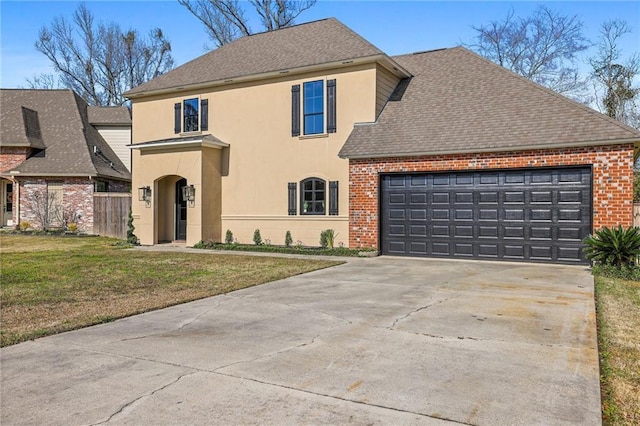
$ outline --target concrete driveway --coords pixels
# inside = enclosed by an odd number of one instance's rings
[[[600,424],[600,402],[592,278],[584,267],[381,257],[355,260],[337,267],[76,331],[4,348],[1,352],[1,425],[22,424],[385,424]]]

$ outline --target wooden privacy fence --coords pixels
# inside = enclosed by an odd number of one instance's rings
[[[640,204],[634,204],[633,209],[633,225],[637,227],[640,227]]]
[[[94,193],[93,197],[94,205],[94,226],[93,233],[103,236],[108,236],[122,239],[126,239],[128,218],[131,205],[131,193],[112,193],[106,192],[104,193]]]

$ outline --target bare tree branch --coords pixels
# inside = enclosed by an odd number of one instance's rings
[[[612,20],[602,23],[598,45],[598,54],[589,60],[592,70],[592,75],[595,83],[595,94],[599,106],[605,114],[624,122],[636,128],[640,128],[640,109],[638,105],[638,98],[640,94],[640,88],[634,87],[633,82],[640,72],[640,57],[638,52],[634,52],[623,62],[622,57],[622,52],[618,45],[619,40],[627,34],[631,33],[631,28],[625,20]]]
[[[586,82],[578,78],[577,55],[589,47],[588,41],[582,34],[583,23],[575,16],[564,16],[541,5],[530,17],[516,18],[512,9],[502,21],[492,21],[487,25],[473,28],[477,33],[475,44],[468,45],[475,51],[500,65],[536,82],[564,94],[578,93],[586,88]]]
[[[240,37],[253,34],[240,2],[236,0],[177,0],[202,23],[209,37],[219,47],[228,43]],[[295,20],[301,13],[315,5],[316,0],[297,1],[289,0],[249,0],[258,15],[265,30],[271,31],[293,25]]]
[[[73,89],[91,105],[123,105],[128,101],[122,94],[128,90],[145,82],[173,68],[170,44],[160,29],[153,29],[147,37],[143,37],[135,30],[128,30],[125,34],[116,23],[96,23],[92,14],[85,5],[81,4],[73,14],[73,24],[69,24],[64,18],[55,18],[49,27],[41,27],[35,47],[49,59],[58,78],[61,86]],[[32,87],[49,81],[34,78],[29,83]]]

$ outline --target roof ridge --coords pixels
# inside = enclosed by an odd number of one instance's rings
[[[596,110],[551,89],[542,85],[492,61],[468,49],[463,46],[458,46],[455,48],[467,54],[470,54],[484,61],[494,67],[496,67],[505,71],[513,78],[520,79],[533,87],[554,96],[559,99],[583,110],[588,113],[593,114],[599,118],[614,124],[622,129],[633,133],[637,136],[640,136],[640,130],[634,128],[618,120],[608,116]]]
[[[335,20],[339,22],[336,18],[332,17],[322,18],[311,21],[294,24],[284,27],[279,28],[272,30],[266,30],[242,36],[237,39],[233,40],[232,42],[227,44],[227,45],[247,37],[251,37],[265,34],[278,32],[297,27],[307,25],[314,24],[319,22],[331,20]],[[226,46],[224,45],[219,47]],[[212,49],[215,50],[217,49]]]

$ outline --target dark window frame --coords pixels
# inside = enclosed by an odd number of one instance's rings
[[[182,118],[183,126],[182,130],[184,133],[195,132],[199,131],[200,127],[199,117],[200,111],[200,98],[189,98],[183,100],[182,104],[183,108]]]
[[[315,177],[311,177],[305,179],[300,182],[300,215],[326,215],[327,210],[326,206],[327,200],[327,182],[323,179]],[[307,184],[310,184],[311,188],[307,188]]]
[[[303,109],[302,119],[303,123],[303,135],[317,135],[325,133],[325,118],[326,102],[324,90],[325,86],[325,80],[314,80],[314,81],[303,82],[303,93],[302,97]],[[317,128],[309,129],[308,128],[307,118],[317,118],[320,117],[322,122],[319,131]],[[319,111],[316,109],[318,100],[321,107]]]

